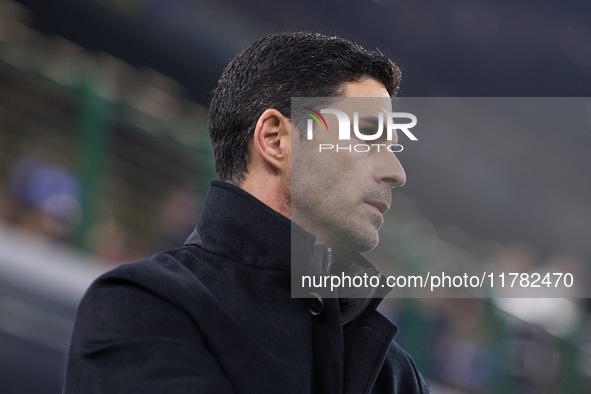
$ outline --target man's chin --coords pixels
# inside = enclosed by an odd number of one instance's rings
[[[376,248],[378,244],[378,240],[374,241],[376,242],[369,243],[363,246],[359,251],[362,252],[368,252]]]
[[[379,241],[379,235],[376,230],[375,232],[369,232],[361,234],[355,234],[355,237],[346,242],[345,245],[350,252],[368,252],[374,249],[378,245]]]

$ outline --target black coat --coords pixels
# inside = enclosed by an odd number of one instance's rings
[[[215,180],[211,186],[200,222],[186,246],[156,254],[147,260],[121,266],[97,279],[81,301],[70,347],[65,394],[235,393],[427,393],[428,389],[411,358],[392,340],[398,328],[374,309],[380,301],[375,298],[354,320],[342,325],[344,304],[335,298],[317,299],[291,298],[290,293],[290,274],[291,222],[243,190]],[[302,246],[313,248],[314,238],[309,234],[301,239]]]

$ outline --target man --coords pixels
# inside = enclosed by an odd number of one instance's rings
[[[275,34],[262,39],[238,55],[224,71],[211,98],[209,123],[219,181],[212,182],[199,223],[184,247],[159,253],[147,260],[119,267],[95,281],[81,302],[71,344],[65,393],[74,393],[427,393],[428,389],[410,357],[393,340],[397,328],[375,310],[380,300],[374,290],[360,298],[336,298],[327,290],[312,291],[307,298],[291,298],[292,252],[299,273],[378,272],[359,252],[376,246],[383,213],[390,205],[390,188],[404,184],[405,174],[395,155],[384,151],[354,161],[338,156],[346,172],[346,177],[335,168],[317,168],[330,158],[314,157],[312,141],[303,140],[301,123],[291,120],[291,97],[370,97],[387,98],[396,92],[400,75],[398,68],[386,57],[339,38],[307,33]]]

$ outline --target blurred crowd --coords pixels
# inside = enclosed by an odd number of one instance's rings
[[[0,26],[0,90],[30,91],[30,96],[4,98],[0,105],[0,223],[39,241],[56,243],[93,255],[110,266],[147,257],[160,250],[182,245],[197,221],[208,180],[212,177],[210,153],[201,142],[207,140],[201,107],[199,117],[186,122],[180,127],[198,133],[197,144],[186,143],[186,134],[160,133],[162,127],[179,128],[178,124],[166,123],[171,119],[185,119],[186,108],[198,108],[180,96],[171,101],[171,89],[161,88],[164,77],[152,78],[148,88],[136,90],[135,99],[113,90],[106,96],[117,105],[117,115],[129,106],[136,109],[121,116],[127,121],[111,123],[110,135],[104,145],[105,157],[100,176],[91,190],[75,159],[63,160],[82,137],[76,125],[81,109],[76,98],[64,98],[65,85],[47,87],[47,76],[31,70],[17,69],[7,56],[16,53],[13,46],[34,41],[37,48],[43,46],[42,39],[18,41],[33,34],[25,33],[17,12],[10,31],[6,23]],[[591,392],[591,302],[587,299],[547,298],[516,299],[508,298],[426,298],[422,299],[388,298],[381,306],[383,313],[402,327],[397,338],[414,357],[425,375],[443,393],[505,393],[538,394]],[[389,220],[401,229],[391,229],[396,246],[387,251],[389,261],[417,260],[441,256],[438,247],[445,244],[470,255],[502,271],[521,272],[571,272],[575,278],[589,278],[588,260],[568,251],[544,253],[525,242],[520,244],[474,238],[459,228],[433,223],[420,215],[417,202],[402,200],[400,216],[396,212]],[[53,128],[63,130],[48,118],[36,119],[45,126],[33,129],[28,122],[42,112],[21,112],[34,95],[55,117],[67,119],[72,128],[49,147],[43,141]],[[111,61],[113,71],[124,68],[127,75],[141,72]],[[2,1],[3,17],[7,20],[10,2]],[[97,201],[88,203],[86,192],[95,190]],[[158,108],[166,115],[150,117]],[[65,77],[56,74],[53,83]],[[60,39],[60,46],[69,46]]]

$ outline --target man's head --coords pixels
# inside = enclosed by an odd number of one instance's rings
[[[400,71],[389,58],[377,52],[369,51],[345,39],[310,33],[281,33],[262,38],[234,58],[224,70],[212,94],[209,117],[209,128],[214,150],[216,170],[219,178],[237,185],[241,184],[248,170],[252,140],[257,122],[265,110],[272,108],[291,119],[291,97],[338,97],[343,95],[345,83],[370,78],[380,82],[391,96],[395,95],[400,79]]]
[[[313,140],[302,140],[299,135],[292,139],[291,200],[291,219],[316,236],[318,243],[330,246],[337,255],[358,251],[367,251],[373,249],[379,241],[378,231],[383,223],[383,215],[391,206],[391,188],[403,185],[406,181],[405,172],[397,158],[387,147],[397,143],[397,135],[393,134],[393,140],[389,141],[386,131],[377,139],[367,141],[355,136],[348,140],[340,140],[340,125],[336,116],[325,114],[326,128],[315,127]],[[371,77],[357,82],[346,82],[342,98],[330,103],[330,108],[347,114],[360,133],[373,136],[379,128],[379,117],[392,111],[390,95],[383,85]]]
[[[404,184],[406,177],[400,164],[392,153],[384,151],[363,155],[316,155],[315,150],[320,141],[329,142],[335,136],[324,135],[317,141],[303,141],[302,130],[298,130],[295,138],[291,138],[291,129],[301,129],[302,122],[296,119],[292,123],[291,97],[334,97],[335,101],[344,97],[381,97],[383,103],[396,93],[401,71],[382,53],[368,51],[348,40],[309,33],[284,33],[263,38],[241,53],[226,67],[212,95],[209,119],[217,172],[220,179],[236,184],[318,237],[318,242],[331,246],[337,254],[372,249],[378,242],[377,232],[383,221],[382,214],[390,206],[391,188]],[[367,116],[372,111],[366,108]]]

